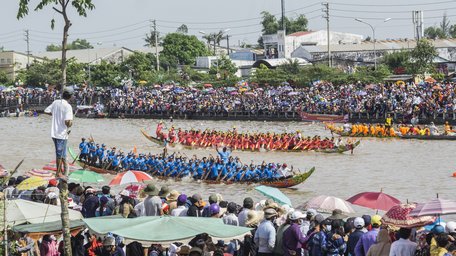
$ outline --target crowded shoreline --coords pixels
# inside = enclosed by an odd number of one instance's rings
[[[428,122],[432,120],[442,123],[447,120],[453,123],[455,119],[456,104],[454,96],[455,87],[453,83],[430,84],[426,83],[388,84],[357,84],[335,85],[328,83],[316,83],[308,87],[296,88],[286,85],[275,87],[263,87],[253,84],[244,83],[240,85],[215,88],[209,87],[184,87],[172,84],[159,85],[152,87],[122,88],[104,88],[100,89],[86,88],[78,89],[75,98],[75,104],[83,106],[95,106],[88,117],[97,117],[97,113],[104,113],[109,117],[142,118],[163,118],[232,119],[252,120],[261,119],[300,120],[299,111],[320,114],[343,115],[348,114],[351,120],[378,122],[385,118],[387,114],[394,116],[396,120],[407,123],[413,120]],[[36,89],[29,89],[25,88],[12,91],[4,90],[0,93],[0,102],[3,108],[13,107],[30,104],[30,108],[46,105],[53,101],[57,96],[54,90]]]

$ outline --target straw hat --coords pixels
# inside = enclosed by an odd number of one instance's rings
[[[255,211],[253,210],[249,210],[247,215],[247,219],[245,223],[245,226],[250,226],[258,224],[261,220],[261,216]]]
[[[167,201],[177,201],[178,198],[180,194],[178,191],[174,190],[172,190],[166,198]]]

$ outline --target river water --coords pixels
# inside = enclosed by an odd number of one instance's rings
[[[454,192],[456,178],[450,177],[456,170],[456,143],[451,141],[429,141],[365,138],[355,150],[353,156],[348,153],[340,154],[328,154],[312,152],[293,153],[275,152],[234,152],[233,156],[239,156],[244,163],[256,162],[284,162],[302,170],[308,170],[314,165],[317,169],[308,180],[298,186],[281,190],[289,196],[295,206],[303,203],[313,196],[322,195],[331,195],[346,199],[355,194],[366,191],[383,191],[403,201],[412,201],[421,202],[435,197],[437,192],[441,198],[456,199]],[[0,163],[11,171],[21,159],[25,159],[19,171],[23,173],[33,168],[40,168],[54,158],[54,148],[50,135],[51,117],[42,115],[38,117],[0,118]],[[139,152],[159,153],[160,147],[144,138],[139,129],[144,127],[153,134],[158,120],[94,119],[75,119],[69,141],[69,145],[76,149],[81,137],[93,137],[97,143],[105,143],[109,147],[115,146],[129,152],[135,145]],[[283,132],[300,130],[304,136],[330,136],[329,131],[325,130],[323,125],[298,122],[261,122],[176,120],[172,123],[176,127],[200,129],[210,128],[227,130],[235,127],[240,131]],[[233,200],[241,204],[244,197],[250,196],[257,200],[264,198],[253,190],[253,186],[237,185],[210,185],[187,181],[176,182],[167,180],[166,184],[172,188],[187,194],[202,193],[206,198],[211,191],[221,193],[225,200]],[[181,150],[189,156],[195,154],[200,157],[217,154],[214,149]],[[354,207],[358,213],[373,213],[372,210],[359,207]],[[162,181],[156,181],[159,187],[166,183]],[[107,184],[112,176],[106,175]],[[115,190],[121,190],[118,186]]]

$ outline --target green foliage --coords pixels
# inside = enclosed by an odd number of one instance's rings
[[[196,57],[201,56],[207,55],[207,51],[206,46],[193,35],[187,35],[179,33],[171,33],[167,34],[163,41],[163,50],[161,54],[167,57],[167,58],[173,65],[182,64],[187,65],[194,64]]]
[[[224,80],[228,79],[232,77],[233,77],[237,70],[237,68],[234,64],[226,55],[222,55],[218,60],[216,65],[211,66],[209,73],[210,74],[214,75],[216,74],[220,74],[220,78]]]
[[[60,83],[62,74],[60,69],[61,65],[61,60],[52,60],[46,59],[42,62],[34,61],[30,66],[28,70],[24,70],[20,71],[21,80],[25,82],[27,85],[40,86],[47,84],[55,85]],[[78,63],[72,58],[67,61],[68,70],[67,68],[67,79],[69,84],[80,84],[86,79],[84,79],[86,75],[84,69],[84,64]]]
[[[437,55],[437,51],[430,41],[426,39],[421,39],[417,42],[417,46],[410,52],[412,60],[409,69],[413,74],[423,74],[426,72],[432,71],[434,69],[433,60]]]
[[[442,81],[445,79],[445,74],[443,73],[438,72],[434,72],[431,76],[433,78],[437,81],[441,82]]]
[[[103,60],[100,64],[91,67],[91,80],[93,85],[98,86],[120,86],[122,78],[128,76],[124,72],[123,74],[119,66],[119,65],[109,62]]]
[[[402,74],[406,72],[406,68],[410,65],[410,51],[404,50],[400,50],[402,51],[398,51],[390,53],[386,53],[383,57],[382,59],[382,63],[389,67],[389,68],[393,73],[398,74]]]
[[[279,22],[274,15],[273,15],[266,11],[262,11],[264,12],[261,12],[262,18],[261,25],[262,23],[262,31],[263,35],[270,34],[276,34],[280,27]]]
[[[8,78],[7,73],[3,71],[0,71],[0,84],[9,84],[11,82]]]
[[[77,39],[71,43],[67,45],[67,49],[69,50],[88,49],[93,49],[94,47],[85,39]],[[46,51],[50,52],[51,51],[61,51],[62,49],[63,48],[59,45],[56,45],[53,44],[46,46]]]
[[[276,86],[280,85],[282,82],[287,81],[288,76],[287,75],[282,69],[269,69],[263,64],[261,64],[260,67],[253,71],[253,74],[250,79],[253,82],[255,82],[261,85],[270,84],[268,85]]]
[[[442,39],[447,38],[447,36],[444,32],[440,27],[436,27],[432,26],[431,27],[427,27],[424,31],[424,35],[426,38],[433,39]]]
[[[262,18],[261,24],[263,28],[262,31],[263,35],[268,34],[275,34],[280,29],[281,25],[281,19],[279,20],[273,15],[266,11],[261,12]],[[285,17],[285,29],[287,34],[294,33],[300,31],[307,31],[308,19],[302,14],[301,14],[295,18],[291,18]]]
[[[161,46],[162,45],[161,40],[160,33],[157,31],[151,31],[151,33],[150,34],[146,34],[146,37],[144,39],[146,43],[144,46],[149,47],[155,47],[155,45],[156,39],[157,41],[157,45]],[[157,39],[156,38],[157,36]]]
[[[186,34],[188,33],[188,29],[187,25],[183,24],[182,25],[178,27],[176,32]]]
[[[439,26],[435,26],[427,27],[424,31],[424,36],[429,39],[439,39],[454,38],[456,35],[455,31],[456,29],[455,25],[450,25],[450,22],[446,13],[443,14],[442,21],[441,21]]]
[[[300,71],[300,66],[299,61],[295,59],[296,60],[288,59],[286,63],[279,66],[278,65],[278,69],[282,69],[285,72],[293,75],[297,75]]]
[[[69,1],[69,0],[64,2],[64,3],[69,2],[67,3],[71,2],[71,4],[74,8],[80,17],[81,16],[86,17],[87,15],[87,10],[92,10],[96,7],[95,6],[92,2],[92,0],[75,0]],[[41,0],[36,6],[34,9],[36,11],[41,10],[45,7],[49,5],[55,10],[60,13],[63,11],[61,10],[56,9],[57,6],[61,6],[61,5],[60,1],[52,0]],[[29,4],[30,0],[19,0],[19,8],[17,14],[17,19],[20,19],[25,17],[29,12]],[[65,4],[65,10],[67,6],[67,4]]]

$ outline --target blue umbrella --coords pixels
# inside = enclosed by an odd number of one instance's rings
[[[282,204],[286,204],[290,206],[292,206],[291,200],[284,194],[278,189],[273,187],[265,186],[261,185],[263,186],[259,186],[255,187],[255,189],[267,197],[272,199],[277,202]]]

